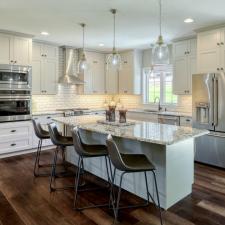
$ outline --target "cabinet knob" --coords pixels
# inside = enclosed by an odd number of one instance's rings
[[[218,46],[220,46],[220,43],[217,43]]]
[[[11,60],[10,62],[13,63],[15,61]]]
[[[17,61],[14,61],[14,63],[17,63]]]
[[[220,71],[220,68],[217,68],[217,71]]]
[[[186,119],[186,122],[190,122],[190,119]]]
[[[224,45],[224,43],[222,42],[219,44]]]
[[[12,143],[11,146],[16,146],[16,144],[14,143]]]
[[[47,116],[47,119],[51,119],[51,116]]]
[[[222,67],[221,70],[224,70]]]
[[[16,132],[16,130],[11,130],[11,134],[12,133]]]

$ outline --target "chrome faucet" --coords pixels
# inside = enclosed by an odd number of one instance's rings
[[[158,99],[158,111],[162,110],[162,108],[160,104],[160,98],[159,97],[155,97],[154,102],[155,104]]]

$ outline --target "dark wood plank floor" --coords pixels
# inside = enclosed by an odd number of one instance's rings
[[[0,160],[0,225],[81,225],[109,225],[113,223],[113,216],[111,211],[107,209],[97,209],[85,210],[81,212],[74,211],[72,208],[73,200],[73,191],[66,191],[49,193],[49,178],[33,178],[33,171],[34,153],[26,155],[8,158]],[[225,225],[225,171],[197,164],[195,166],[195,183],[192,194],[181,201],[167,211],[163,211],[164,224],[169,225]],[[157,212],[152,205],[147,208],[124,210],[120,215],[120,224],[126,225],[130,224],[139,225],[159,225],[159,221],[157,216]],[[82,193],[79,201],[83,204],[90,204],[96,201],[101,202],[108,200],[107,192],[102,191],[99,193],[92,193],[86,194]],[[125,192],[123,195],[123,203],[133,203],[141,200],[131,194]],[[49,151],[44,153],[44,161],[46,162],[52,158],[52,153]],[[65,179],[60,179],[59,184],[68,183],[73,184],[73,178]]]

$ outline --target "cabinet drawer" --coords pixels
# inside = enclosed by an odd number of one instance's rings
[[[29,142],[31,142],[29,138],[25,139],[24,139],[9,141],[1,142],[0,145],[0,154],[3,153],[7,153],[5,154],[12,152],[23,150],[30,149],[31,147],[31,143]]]
[[[7,136],[11,135],[28,135],[29,133],[29,126],[24,126],[20,127],[16,126],[14,127],[4,127],[0,129],[0,137],[5,136],[9,137]]]
[[[192,125],[192,118],[188,117],[180,117],[180,126],[184,126],[191,127]]]

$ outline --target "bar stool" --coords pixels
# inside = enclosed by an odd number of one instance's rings
[[[39,168],[42,167],[49,167],[52,165],[50,164],[44,164],[40,165],[40,159],[42,147],[42,141],[45,139],[50,139],[50,136],[48,131],[44,130],[41,126],[40,122],[38,120],[32,119],[32,121],[34,129],[35,135],[39,138],[37,150],[35,159],[34,170],[33,172],[35,177],[42,176],[48,176],[51,174],[49,173],[39,173]]]
[[[108,160],[108,155],[107,148],[105,145],[97,144],[86,144],[82,142],[80,134],[79,129],[78,127],[74,127],[72,131],[73,142],[75,151],[78,155],[79,156],[78,163],[78,168],[75,181],[75,187],[74,204],[74,208],[77,210],[89,209],[99,207],[110,206],[110,203],[105,204],[101,204],[89,206],[81,207],[77,207],[77,203],[78,191],[91,191],[99,189],[100,188],[79,189],[81,190],[78,189],[80,180],[81,171],[82,169],[84,173],[83,163],[84,159],[91,158],[103,157],[105,158],[105,162],[108,180],[108,182],[109,186],[105,188],[110,188],[111,184],[109,176]]]
[[[160,205],[159,196],[155,171],[156,170],[154,166],[148,159],[145,155],[141,154],[122,154],[119,150],[111,135],[108,135],[106,143],[108,148],[109,157],[114,167],[114,172],[111,171],[112,177],[112,187],[114,184],[115,177],[116,173],[116,169],[122,172],[120,176],[119,188],[117,197],[116,204],[112,203],[114,212],[115,219],[116,221],[118,217],[118,213],[119,209],[130,208],[148,206],[150,202],[149,196],[150,197],[152,201],[158,209],[159,211],[160,221],[161,225],[163,224],[162,219],[161,209]],[[143,172],[145,177],[145,181],[147,196],[147,201],[145,204],[139,205],[127,206],[121,207],[119,206],[120,200],[122,183],[124,175],[127,173],[136,173],[138,172]],[[148,185],[147,174],[148,171],[152,172],[154,178],[154,182],[156,191],[157,199],[158,204],[157,205],[149,191]],[[111,191],[112,193],[112,188]]]
[[[74,188],[74,186],[60,187],[53,187],[53,182],[55,181],[56,175],[56,168],[58,156],[59,149],[61,151],[64,165],[65,165],[65,148],[68,146],[73,146],[73,142],[72,137],[62,136],[59,132],[55,123],[51,123],[49,124],[48,125],[49,133],[51,140],[53,143],[53,144],[57,146],[55,150],[52,167],[52,170],[50,178],[50,192],[58,190],[65,190],[70,188]]]

